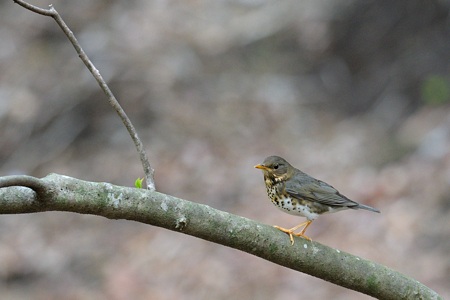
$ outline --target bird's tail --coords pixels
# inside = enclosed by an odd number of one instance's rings
[[[357,204],[359,205],[355,208],[360,209],[364,209],[370,211],[377,212],[375,213],[380,213],[380,210],[377,209],[366,205],[361,204]]]

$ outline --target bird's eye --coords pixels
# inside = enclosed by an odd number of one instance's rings
[[[276,169],[278,169],[279,165],[277,164],[275,164],[273,168]]]

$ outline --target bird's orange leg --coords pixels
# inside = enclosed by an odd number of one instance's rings
[[[285,233],[289,234],[291,243],[293,246],[294,242],[293,236],[302,237],[310,241],[311,241],[311,238],[310,238],[304,234],[309,225],[312,223],[312,220],[308,220],[290,229],[283,228],[275,225],[274,227]],[[304,226],[301,232],[299,233],[293,233],[302,226]]]

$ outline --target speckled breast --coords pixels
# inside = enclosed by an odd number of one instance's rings
[[[301,200],[294,198],[290,197],[284,193],[284,188],[283,183],[279,183],[274,185],[266,185],[267,194],[272,203],[278,208],[283,211],[292,215],[303,216],[310,220],[314,220],[320,214],[327,211],[329,209],[324,206],[315,204],[310,201],[306,200]]]

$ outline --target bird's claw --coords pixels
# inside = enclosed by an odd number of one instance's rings
[[[273,227],[289,235],[291,243],[291,245],[294,245],[294,240],[293,236],[301,237],[309,241],[312,241],[312,239],[305,235],[303,230],[299,233],[294,233],[295,230],[298,229],[298,226],[295,227],[290,229],[283,228],[279,226],[275,225]],[[305,227],[304,229],[306,229]]]

